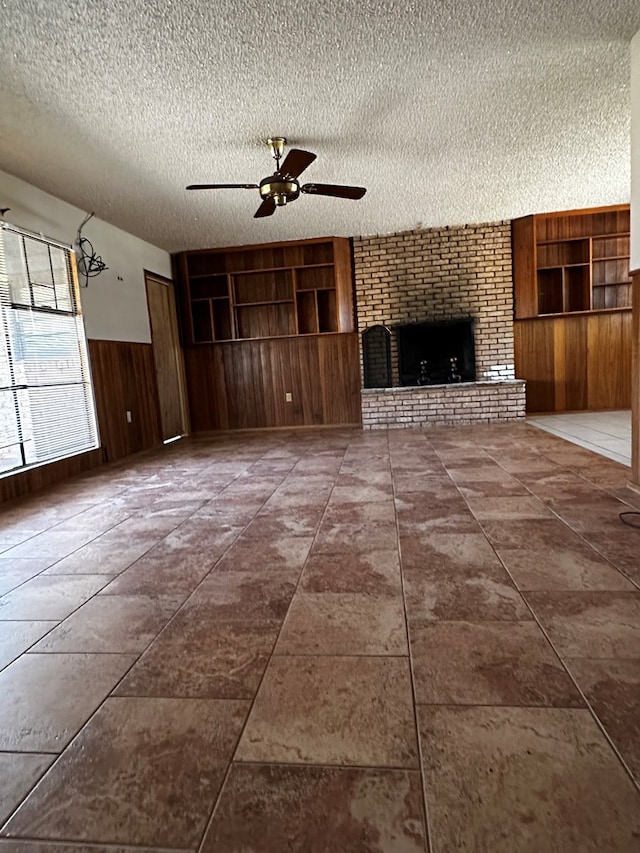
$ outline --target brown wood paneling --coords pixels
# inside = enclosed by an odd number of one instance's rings
[[[517,378],[526,379],[526,404],[527,412],[544,412],[555,411],[556,404],[554,374],[554,320],[548,319],[517,320],[514,326],[515,370]]]
[[[640,269],[632,273],[633,306],[631,336],[632,340],[632,373],[631,386],[632,392],[631,396],[632,424],[632,468],[631,481],[640,487]]]
[[[161,433],[158,398],[152,346],[148,344],[94,340],[89,340],[89,348],[97,413],[101,439],[108,461],[113,461],[134,453],[157,446],[161,443]],[[127,420],[126,411],[131,411],[131,424]]]
[[[554,337],[558,351],[563,354],[556,357],[554,382],[556,394],[555,411],[581,411],[588,408],[588,386],[592,379],[588,375],[588,366],[587,359],[589,318],[584,316],[564,317],[560,322],[554,322]]]
[[[334,242],[334,254],[336,289],[336,293],[338,313],[338,331],[345,333],[356,331],[354,300],[354,284],[352,258],[352,248],[351,241],[345,238],[336,238]]]
[[[632,311],[604,312],[516,321],[514,329],[516,377],[527,380],[527,412],[541,412],[615,409],[629,408],[631,404],[631,373]]]
[[[193,431],[361,423],[360,382],[357,335],[352,333],[231,342],[186,348],[185,359],[192,427]],[[293,396],[290,402],[285,399],[288,392]]]
[[[48,463],[7,476],[0,479],[0,503],[8,501],[36,492],[100,466],[104,463],[104,450],[100,448],[54,462]]]
[[[356,335],[344,335],[334,338],[318,338],[321,384],[323,396],[323,410],[326,423],[360,422],[361,400],[361,379],[358,364],[358,339]],[[351,412],[358,414],[349,421],[345,419],[345,415]],[[357,369],[351,369],[354,362]]]
[[[513,270],[515,297],[514,301],[516,320],[538,316],[537,293],[535,273],[536,266],[534,230],[534,216],[529,216],[512,221],[512,244]]]
[[[616,409],[629,408],[631,403],[632,333],[632,315],[629,311],[595,315],[587,318],[588,339],[586,349],[586,359],[588,380],[588,399],[584,408],[593,409]]]

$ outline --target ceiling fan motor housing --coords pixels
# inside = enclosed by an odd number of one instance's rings
[[[272,198],[278,207],[298,198],[300,191],[299,183],[294,179],[284,177],[277,173],[261,180],[259,187],[260,194],[263,199]]]

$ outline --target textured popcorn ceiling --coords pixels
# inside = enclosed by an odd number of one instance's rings
[[[338,2],[334,0],[284,0],[280,3],[225,0],[0,0],[0,168],[167,250],[320,236],[384,233],[420,227],[494,220],[539,211],[624,202],[629,200],[629,41],[640,28],[639,0],[485,0],[479,3],[448,0]],[[272,171],[272,159],[261,141],[270,135],[286,135],[293,145],[315,151],[319,157],[303,176],[309,181],[361,184],[369,189],[362,202],[304,196],[269,219],[252,219],[259,202],[257,190],[187,193],[183,187],[190,182],[257,182]]]

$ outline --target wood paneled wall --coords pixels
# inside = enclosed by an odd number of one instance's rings
[[[361,423],[360,382],[357,333],[349,333],[233,342],[194,346],[184,349],[192,428],[195,432],[212,430]],[[286,392],[292,393],[292,402],[286,402]]]
[[[632,339],[632,451],[631,479],[633,483],[640,487],[640,270],[635,270],[632,274],[632,296],[633,306],[632,329],[631,335]]]
[[[4,477],[0,481],[0,504],[4,502],[36,492],[102,465],[104,461],[104,451],[100,448],[26,470]]]
[[[126,456],[162,444],[156,379],[152,348],[150,344],[96,340],[89,340],[89,347],[96,405],[101,441],[106,453],[106,460],[111,462]],[[131,423],[127,421],[126,411],[131,411]]]
[[[527,411],[532,413],[589,410],[623,409],[631,407],[631,373],[632,311],[627,310],[597,313],[566,315],[559,317],[537,318],[515,321],[515,355],[516,377],[527,379]]]

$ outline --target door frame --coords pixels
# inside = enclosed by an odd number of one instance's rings
[[[186,387],[186,377],[183,350],[181,344],[178,324],[175,285],[173,280],[144,268],[143,272],[145,285],[145,294],[151,339],[152,351],[153,353],[153,331],[149,303],[148,288],[149,280],[168,287],[171,319],[171,333],[176,364],[176,371],[178,382],[178,391],[183,428],[182,435],[187,436],[191,433],[190,417]],[[160,417],[160,428],[162,433],[162,423]],[[154,357],[154,371],[155,369],[155,352]],[[156,374],[156,387],[157,385],[157,372]]]

